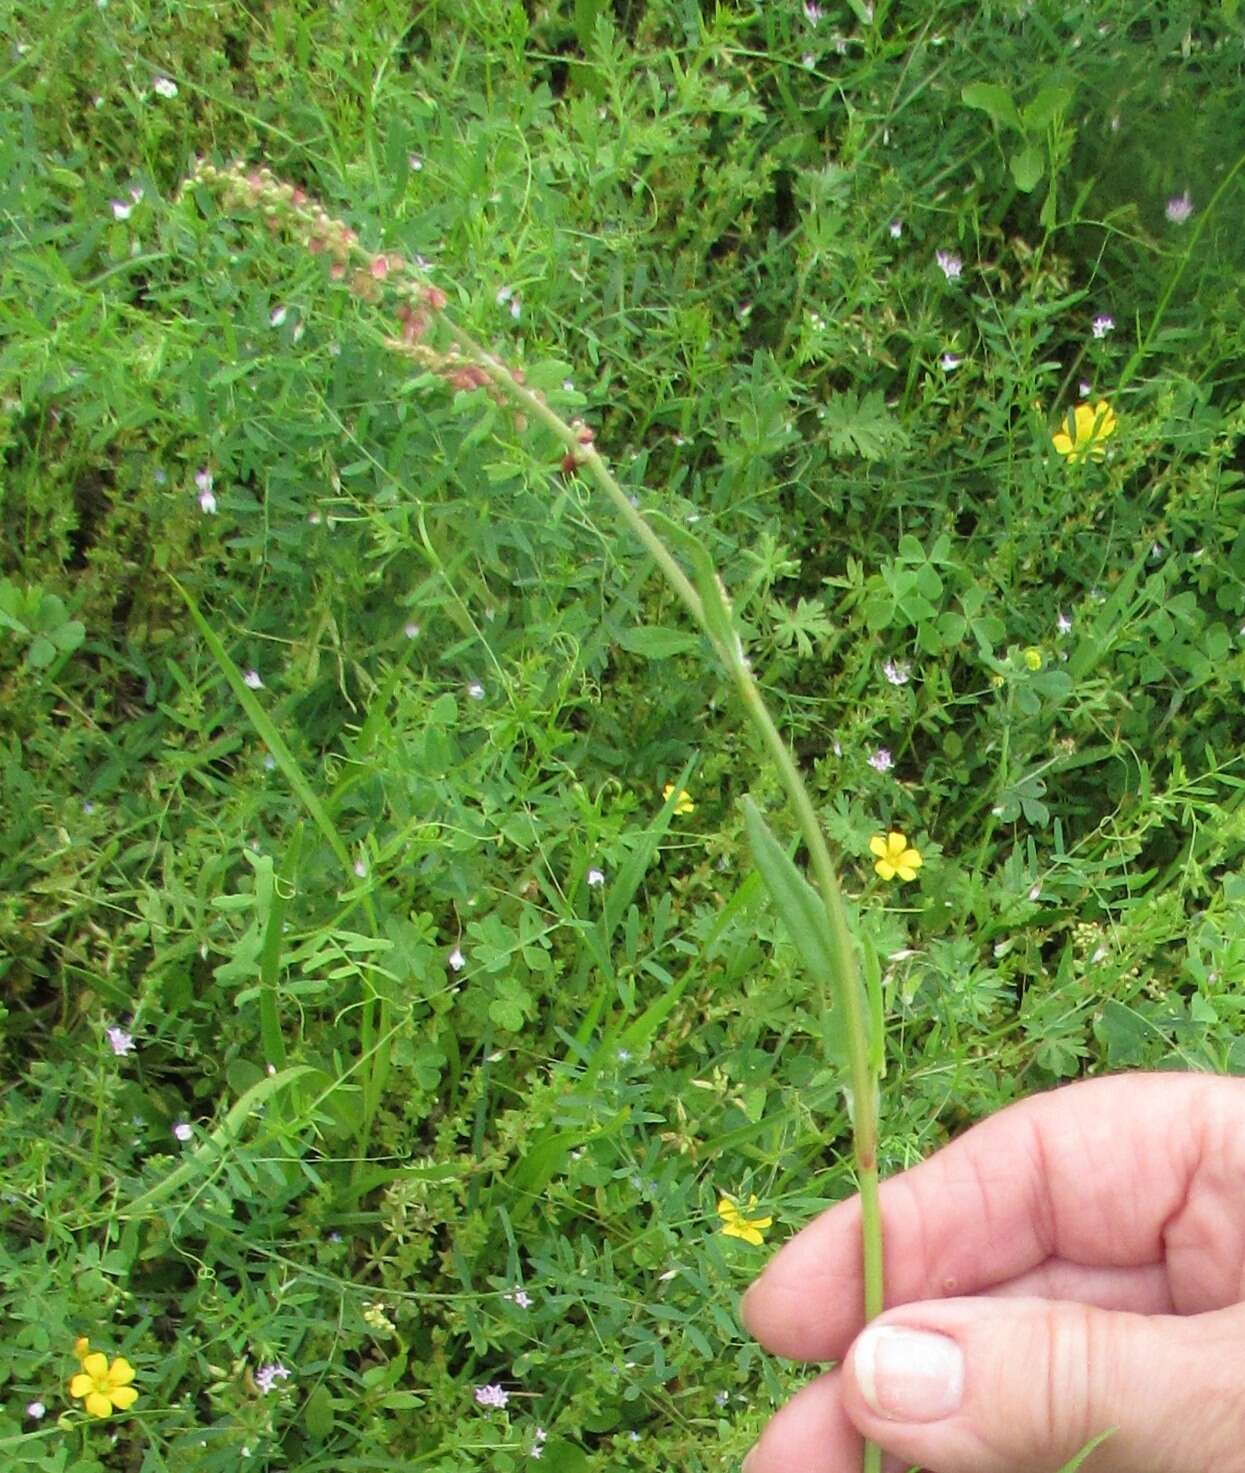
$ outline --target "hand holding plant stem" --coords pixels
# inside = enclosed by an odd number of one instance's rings
[[[746,819],[757,865],[794,943],[819,988],[823,1011],[843,1040],[856,1169],[861,1199],[865,1321],[874,1318],[883,1307],[882,1252],[877,1169],[879,1082],[883,1064],[879,990],[876,975],[869,976],[868,998],[861,980],[852,937],[826,842],[795,760],[766,707],[735,629],[730,604],[707,550],[697,538],[661,514],[636,510],[594,444],[593,430],[581,421],[567,422],[525,378],[449,318],[445,291],[426,282],[419,270],[402,256],[366,251],[351,228],[331,216],[300,188],[280,181],[268,170],[237,163],[223,170],[202,162],[191,180],[221,191],[226,206],[255,209],[274,232],[285,230],[312,252],[328,256],[331,276],[365,300],[380,302],[387,288],[400,298],[400,335],[386,340],[389,347],[459,389],[484,388],[496,402],[517,405],[516,427],[522,429],[529,415],[539,420],[567,447],[562,469],[582,471],[596,483],[657,564],[726,669],[792,803],[815,880],[815,889],[802,877],[755,807],[745,799]],[[864,1473],[880,1468],[880,1448],[865,1444]],[[691,578],[673,554],[670,543],[688,561]],[[450,343],[448,349],[432,345],[434,335]]]

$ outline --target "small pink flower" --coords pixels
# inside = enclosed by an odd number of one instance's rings
[[[961,258],[956,254],[941,250],[936,252],[935,260],[949,282],[961,278],[963,265]]]
[[[1189,219],[1194,210],[1192,199],[1187,190],[1180,195],[1170,198],[1167,202],[1165,209],[1165,214],[1168,221],[1175,224],[1183,224]]]
[[[373,279],[380,281],[386,278],[390,269],[388,257],[382,253],[372,258],[369,269]]]

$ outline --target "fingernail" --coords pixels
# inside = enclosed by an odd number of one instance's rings
[[[745,1457],[741,1466],[741,1473],[750,1473],[750,1469],[756,1465],[756,1455],[759,1444],[755,1444]]]
[[[866,1329],[857,1339],[851,1353],[856,1382],[865,1401],[876,1415],[894,1421],[924,1423],[947,1417],[958,1410],[963,1399],[964,1355],[954,1340],[940,1334],[887,1326]]]

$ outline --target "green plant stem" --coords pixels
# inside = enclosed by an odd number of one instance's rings
[[[843,1009],[848,1050],[848,1068],[855,1165],[861,1202],[865,1321],[881,1312],[884,1294],[882,1236],[877,1158],[879,1131],[878,1077],[873,1065],[854,947],[829,852],[810,797],[789,748],[774,723],[738,641],[729,646],[709,632],[700,596],[660,538],[632,503],[593,445],[581,443],[577,431],[549,408],[543,398],[518,381],[504,363],[447,320],[446,326],[461,351],[480,364],[510,395],[547,426],[576,456],[655,560],[728,669],[746,711],[759,734],[793,806],[829,923],[836,960],[837,995],[822,1001]],[[866,1443],[864,1473],[875,1473],[880,1467],[880,1449]]]

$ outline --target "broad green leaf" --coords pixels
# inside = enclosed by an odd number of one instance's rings
[[[334,1405],[332,1396],[327,1387],[323,1383],[314,1389],[308,1397],[303,1409],[304,1424],[309,1436],[316,1441],[324,1441],[332,1432],[334,1424]]]
[[[641,626],[620,632],[617,642],[624,649],[652,660],[664,659],[677,654],[689,653],[700,647],[699,639],[684,631],[656,626]]]
[[[1041,151],[1035,145],[1028,145],[1010,157],[1009,166],[1014,180],[1018,188],[1027,193],[1031,192],[1040,180],[1045,170],[1045,162]]]
[[[826,1020],[825,1040],[829,1058],[842,1065],[848,1054],[841,1000],[848,986],[861,987],[858,976],[840,974],[828,916],[820,895],[801,874],[752,801],[746,796],[743,801],[746,828],[755,863],[778,913],[808,973],[832,1003]],[[868,1016],[861,996],[860,1017]]]
[[[1011,128],[1018,132],[1023,131],[1020,115],[1009,91],[1000,85],[986,82],[976,82],[964,86],[961,93],[962,100],[967,106],[986,112],[997,125]]]
[[[1043,88],[1022,110],[1023,125],[1026,130],[1032,132],[1040,130],[1050,125],[1065,111],[1071,102],[1074,94],[1071,88],[1059,85]]]

